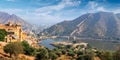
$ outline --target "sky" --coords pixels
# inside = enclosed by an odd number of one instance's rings
[[[41,25],[52,25],[65,20],[72,20],[78,17],[83,14],[88,13],[92,13],[101,11],[112,12],[116,13],[120,13],[120,0],[0,0],[0,11],[9,13],[10,14],[14,14],[20,17],[24,20],[32,24]]]

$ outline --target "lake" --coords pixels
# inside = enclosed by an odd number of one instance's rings
[[[50,49],[54,49],[55,47],[50,44],[52,43],[62,41],[68,41],[64,39],[54,39],[56,40],[50,39],[44,39],[46,40],[42,40],[39,45],[45,46],[46,47]]]
[[[106,40],[108,41],[104,40],[102,41],[100,40],[77,40],[80,41],[85,42],[89,44],[90,46],[98,48],[99,49],[110,50],[114,51],[112,50],[118,50],[116,49],[120,46],[120,42],[116,42],[110,41]],[[52,43],[62,41],[68,41],[70,40],[62,39],[54,39],[56,40],[50,39],[45,39],[47,40],[42,40],[40,44],[41,45],[46,47],[50,49],[54,49],[55,47],[50,44]],[[95,44],[96,43],[98,44]]]
[[[40,44],[41,45],[46,47],[50,49],[54,49],[55,47],[50,44],[58,41],[56,41],[51,39],[45,39],[47,40],[42,40]]]

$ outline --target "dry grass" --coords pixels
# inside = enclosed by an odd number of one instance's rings
[[[98,57],[94,57],[94,60],[102,60]]]
[[[14,57],[10,58],[9,54],[7,54],[4,52],[2,46],[0,49],[0,60],[16,60],[16,57]],[[35,57],[31,56],[28,56],[23,54],[19,54],[19,55],[17,60],[35,60]]]

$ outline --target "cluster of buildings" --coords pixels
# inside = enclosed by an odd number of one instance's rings
[[[14,23],[13,21],[10,21],[6,24],[0,24],[0,29],[5,29],[7,31],[8,35],[6,36],[4,41],[7,42],[13,42],[25,40],[27,38],[27,34],[24,32],[23,31],[20,23],[19,22],[15,24]]]
[[[7,37],[6,35],[5,38],[4,42],[0,42],[0,46],[4,44],[1,43],[7,44],[5,43],[12,42],[20,42],[24,40],[28,42],[31,46],[35,47],[38,46],[37,42],[37,38],[30,35],[28,37],[28,34],[22,30],[22,27],[20,22],[19,22],[15,24],[14,23],[13,21],[10,21],[6,24],[0,24],[0,29],[5,29],[8,34],[7,33]]]

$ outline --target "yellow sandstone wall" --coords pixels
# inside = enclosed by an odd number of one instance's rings
[[[13,32],[15,34],[12,34],[18,38],[19,39],[12,39],[11,43],[12,42],[14,42],[19,40],[20,41],[25,40],[27,36],[27,34],[23,32],[22,31],[21,25],[19,24],[14,24],[11,22],[7,23],[9,24],[0,24],[0,29],[4,29],[8,32]],[[5,38],[9,40],[10,38],[10,36],[8,36]],[[9,35],[9,34],[8,33],[8,35]]]

